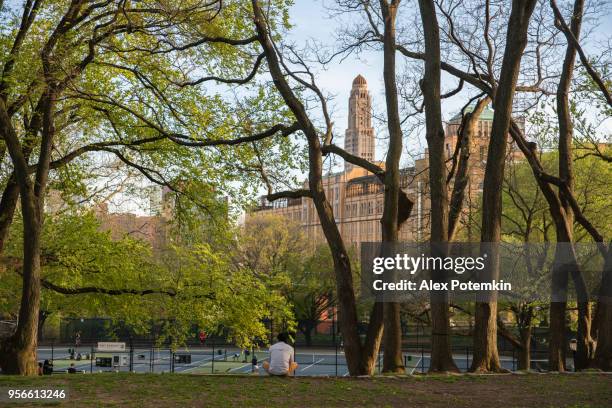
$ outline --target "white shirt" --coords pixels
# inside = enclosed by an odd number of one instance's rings
[[[291,363],[294,361],[294,348],[284,342],[280,341],[270,347],[270,362],[269,373],[277,375],[282,375],[287,374]]]

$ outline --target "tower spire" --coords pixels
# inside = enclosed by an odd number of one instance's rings
[[[375,152],[374,132],[371,121],[371,97],[367,87],[367,80],[360,74],[353,79],[349,102],[348,126],[345,132],[345,150],[354,155],[370,161],[374,161]],[[351,163],[345,163],[345,170],[348,171],[352,169]]]

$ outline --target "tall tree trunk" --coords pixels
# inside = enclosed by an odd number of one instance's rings
[[[549,318],[550,322],[549,327],[549,337],[548,360],[549,370],[562,372],[565,371],[566,347],[566,340],[565,336],[566,328],[566,308],[567,302],[558,299],[551,302],[549,310]],[[555,275],[560,282],[562,278],[559,272],[553,271],[553,292],[557,285],[555,282]],[[567,276],[565,273],[565,285],[567,288]]]
[[[588,308],[588,293],[585,281],[580,269],[572,240],[571,228],[568,224],[568,220],[559,196],[554,192],[549,183],[551,176],[547,175],[539,161],[535,147],[528,145],[521,131],[513,122],[510,131],[512,136],[526,158],[531,168],[537,183],[547,202],[550,214],[553,220],[557,234],[557,242],[552,273],[552,284],[551,289],[552,295],[550,309],[550,323],[551,327],[549,343],[549,370],[561,371],[565,369],[564,358],[566,342],[565,337],[565,311],[567,299],[567,279],[571,274],[575,287],[578,300],[578,307],[583,309],[579,314],[579,333],[586,333],[590,338],[590,308]],[[561,187],[563,182],[555,182]]]
[[[383,245],[389,249],[394,248],[393,243],[398,242],[398,215],[399,211],[398,204],[400,193],[400,182],[399,165],[402,149],[402,134],[397,91],[395,61],[395,22],[399,0],[388,1],[380,0],[380,4],[384,23],[383,47],[384,51],[384,65],[383,72],[387,113],[387,124],[389,132],[389,146],[386,159],[384,185],[385,185],[383,214],[381,220]],[[384,319],[383,345],[384,349],[383,364],[383,372],[392,373],[404,373],[404,367],[402,353],[402,333],[400,315],[400,304],[396,302],[385,302],[383,307]]]
[[[321,145],[316,129],[308,117],[306,109],[293,92],[286,79],[282,70],[273,44],[270,38],[265,17],[258,0],[252,0],[255,25],[259,41],[264,51],[268,67],[276,88],[279,92],[286,104],[291,110],[305,135],[308,143],[308,157],[309,163],[308,188],[317,212],[323,232],[332,254],[333,259],[339,310],[339,326],[343,335],[344,349],[350,375],[358,375],[367,374],[366,367],[361,357],[362,347],[358,332],[358,322],[356,304],[350,260],[334,218],[332,208],[325,195],[322,178],[323,170],[323,163]]]
[[[41,236],[43,217],[44,197],[48,180],[50,158],[55,131],[53,114],[55,105],[56,92],[51,85],[52,78],[46,74],[45,79],[49,80],[48,86],[40,100],[42,125],[41,141],[34,182],[30,177],[29,165],[27,161],[30,147],[21,145],[6,109],[5,101],[0,101],[0,128],[13,163],[14,173],[19,189],[23,222],[23,275],[22,292],[16,332],[1,345],[0,365],[6,374],[37,375],[37,347],[41,284],[40,277]]]
[[[447,173],[444,149],[445,134],[442,123],[440,81],[441,71],[439,29],[433,0],[419,0],[419,5],[425,40],[425,58],[424,75],[421,85],[423,93],[426,118],[426,137],[429,155],[429,176],[431,204],[431,225],[430,250],[438,256],[444,257],[447,253],[449,204],[446,177]],[[430,372],[437,372],[458,371],[452,357],[450,333],[449,296],[446,290],[437,291],[431,290],[430,294],[432,335]],[[433,270],[431,279],[437,282],[446,282],[446,274],[444,270]]]
[[[384,312],[383,314],[384,304],[381,302],[375,302],[370,313],[369,323],[367,329],[365,341],[363,345],[362,354],[363,364],[366,368],[366,372],[371,375],[375,372],[378,352],[382,341]],[[398,220],[397,218],[398,229],[409,217],[413,207],[413,203],[400,188],[398,200]]]
[[[339,303],[339,318],[340,328],[343,334],[345,354],[347,358],[347,362],[351,375],[358,375],[365,374],[361,358],[361,342],[357,331],[358,323],[356,303],[350,259],[334,218],[332,208],[329,202],[326,198],[322,180],[323,164],[319,140],[316,136],[316,131],[312,127],[313,137],[309,137],[309,188],[312,194],[313,201],[319,217],[322,229],[332,253],[336,280],[337,295]]]
[[[348,161],[355,160],[359,165],[376,174],[385,184],[386,172],[364,159],[353,157],[340,149],[333,149],[334,145],[322,146],[320,138],[302,103],[292,90],[281,67],[261,6],[257,0],[252,0],[255,24],[259,42],[262,46],[269,70],[276,88],[295,117],[308,142],[308,152],[309,168],[307,196],[313,200],[324,235],[332,253],[338,298],[339,314],[339,326],[343,334],[344,348],[350,375],[373,374],[377,352],[381,341],[384,316],[382,304],[374,304],[365,344],[362,345],[359,337],[356,304],[350,261],[345,246],[334,219],[332,210],[323,188],[323,155],[332,152],[337,153]],[[412,203],[405,193],[399,189],[399,171],[390,180],[397,180],[396,199],[394,217],[397,228],[404,223],[411,213]],[[399,125],[399,113],[396,113],[397,130],[390,133],[399,134],[400,143],[397,154],[401,154],[401,131]],[[399,313],[397,313],[397,327],[399,328]],[[401,364],[401,347],[399,353],[399,364]],[[396,164],[399,169],[399,156]],[[397,94],[395,100],[397,105]]]
[[[0,256],[3,252],[4,248],[9,233],[10,227],[12,223],[14,215],[19,199],[19,186],[13,173],[9,178],[0,199]]]
[[[371,311],[365,340],[362,352],[362,362],[365,372],[370,375],[374,374],[376,368],[378,353],[382,341],[383,333],[383,317],[384,302],[375,302]]]
[[[570,193],[573,191],[574,180],[573,163],[573,128],[569,104],[569,93],[574,69],[576,50],[568,41],[561,75],[556,94],[557,113],[559,126],[559,176],[566,184]],[[594,343],[590,335],[591,316],[590,303],[582,275],[576,268],[571,270],[577,291],[580,291],[578,302],[578,314],[577,349],[575,357],[575,369],[583,369],[587,367],[594,356]],[[568,232],[557,230],[558,242],[568,242],[569,246],[573,240],[573,212],[565,193],[561,190],[558,194],[568,222],[561,225],[562,229],[565,225],[569,228]],[[570,28],[575,38],[579,39],[584,4],[584,0],[575,0]]]
[[[19,198],[19,192],[20,188],[15,171],[10,174],[4,190],[0,199],[0,256],[3,252],[4,248],[14,217],[15,210],[18,204]],[[44,104],[44,98],[41,97],[30,120],[26,125],[25,134],[22,151],[24,161],[28,163],[36,142],[38,139],[38,134],[43,125],[43,116],[40,112]]]
[[[517,366],[518,370],[530,370],[530,353],[531,339],[532,325],[530,324],[527,326],[519,329],[519,333],[522,346],[519,348],[518,355],[518,364]]]
[[[0,365],[5,374],[37,375],[36,353],[38,332],[38,310],[40,303],[40,231],[37,221],[31,219],[26,221],[24,216],[24,232],[32,234],[30,240],[25,240],[24,247],[23,282],[23,289],[21,293],[21,302],[19,310],[19,318],[15,334],[6,340],[2,347],[2,355],[0,359]]]
[[[530,370],[531,352],[531,338],[533,326],[534,312],[534,308],[533,304],[519,302],[518,307],[514,310],[517,310],[516,316],[519,333],[520,345],[518,348],[519,352],[518,359],[518,370]],[[528,270],[531,270],[531,266],[528,266]]]
[[[29,238],[24,240],[23,277],[21,300],[16,331],[11,337],[5,340],[0,353],[0,366],[5,374],[32,375],[37,375],[37,334],[40,299],[40,234],[41,230],[40,215],[38,211],[35,198],[30,189],[25,195],[22,189],[22,205],[24,236]]]
[[[506,157],[507,139],[511,119],[514,94],[518,77],[522,54],[527,42],[527,31],[531,15],[537,0],[513,0],[507,31],[506,43],[499,82],[493,100],[495,112],[493,120],[484,179],[481,240],[485,248],[491,243],[488,265],[490,272],[485,280],[498,279],[500,263],[499,250],[495,246],[500,242],[501,236],[502,187]],[[475,302],[474,354],[471,371],[482,372],[501,370],[497,346],[497,293],[493,292],[483,301]]]
[[[591,338],[591,326],[592,322],[591,307],[591,302],[583,296],[579,295],[580,298],[577,303],[578,309],[577,340],[577,349],[574,358],[575,370],[582,370],[590,367],[594,363],[596,347],[595,341]],[[582,279],[581,275],[578,279]]]
[[[463,203],[465,199],[466,189],[470,180],[470,169],[469,162],[471,145],[476,133],[476,128],[481,114],[490,101],[489,97],[484,97],[478,101],[471,112],[467,112],[462,119],[458,137],[460,143],[460,147],[457,170],[454,179],[449,207],[448,236],[448,240],[452,241],[459,225],[459,220],[463,210]],[[470,242],[469,238],[471,234],[468,234],[468,242]]]

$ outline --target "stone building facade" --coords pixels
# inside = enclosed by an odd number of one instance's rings
[[[380,219],[382,215],[384,193],[382,184],[374,175],[356,166],[346,164],[343,171],[325,176],[323,182],[326,195],[332,206],[337,224],[346,244],[381,241]],[[428,149],[414,161],[414,166],[401,169],[401,187],[414,203],[411,217],[400,227],[399,240],[404,241],[422,241],[428,239],[429,224],[428,163]],[[349,101],[349,113],[348,126],[345,133],[345,150],[354,155],[373,161],[375,157],[375,138],[371,120],[371,99],[365,78],[359,74],[353,81]],[[493,117],[493,110],[485,109],[479,118],[476,137],[471,141],[470,152],[470,180],[467,190],[463,218],[469,217],[471,209],[481,193],[487,154],[487,149]],[[310,198],[283,199],[270,203],[263,196],[254,212],[281,215],[301,224],[308,238],[314,243],[324,243],[324,238],[313,202]],[[446,123],[445,136],[445,150],[449,165],[458,141],[458,131],[461,120],[461,114],[457,114]],[[510,143],[509,150],[510,154],[517,153]],[[469,238],[479,238],[470,236],[470,231],[464,232]],[[385,163],[377,163],[383,167]]]

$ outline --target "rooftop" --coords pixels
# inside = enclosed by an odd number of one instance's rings
[[[494,111],[488,107],[484,109],[479,118],[480,120],[493,121]],[[460,121],[462,116],[460,111],[452,117],[449,121],[449,122],[453,122]],[[474,108],[474,105],[469,105],[469,106],[465,108],[465,112],[472,112]]]
[[[353,86],[358,85],[367,85],[367,82],[365,78],[360,74],[354,78],[354,79],[352,83]]]

